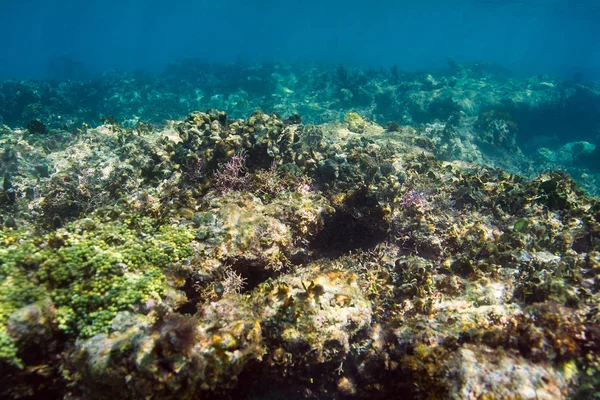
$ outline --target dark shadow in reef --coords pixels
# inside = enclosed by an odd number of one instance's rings
[[[324,227],[314,238],[308,247],[324,256],[329,257],[336,257],[353,250],[366,249],[373,247],[385,238],[388,227],[384,219],[384,212],[380,206],[374,194],[365,187],[359,189],[349,196],[341,206],[337,209],[335,213],[325,219]]]
[[[178,307],[177,307],[175,311],[180,314],[189,315],[194,315],[197,311],[197,306],[200,299],[200,295],[197,290],[195,286],[195,279],[188,277],[182,287],[179,287],[179,290],[182,290],[185,294],[188,300],[184,303]]]

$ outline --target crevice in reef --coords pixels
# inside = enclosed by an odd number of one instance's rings
[[[185,294],[188,301],[180,306],[175,310],[178,313],[188,315],[194,315],[197,311],[197,305],[200,299],[200,295],[194,286],[194,281],[190,276],[185,281],[184,285],[180,288]]]
[[[267,268],[267,264],[259,260],[252,260],[236,258],[224,262],[225,268],[214,274],[210,277],[206,276],[203,279],[193,275],[186,278],[185,282],[179,289],[185,294],[187,301],[175,309],[176,313],[187,315],[194,315],[197,311],[198,304],[205,300],[206,293],[197,288],[201,280],[201,286],[207,288],[212,288],[213,294],[219,298],[225,293],[233,291],[237,293],[244,293],[252,290],[267,280],[275,276],[277,271]]]
[[[275,276],[276,271],[272,269],[268,269],[261,262],[254,260],[238,259],[230,265],[232,270],[244,279],[244,284],[240,292],[243,293],[252,290],[265,281]]]
[[[329,257],[336,257],[353,250],[372,248],[385,238],[388,224],[384,219],[384,212],[380,206],[374,194],[364,187],[351,194],[333,214],[325,219],[324,227],[311,241],[309,247],[324,256]]]

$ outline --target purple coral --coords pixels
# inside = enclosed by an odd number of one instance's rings
[[[235,190],[241,190],[248,182],[248,176],[246,175],[244,165],[246,157],[246,153],[240,152],[230,158],[228,162],[220,169],[216,172],[214,177],[216,190],[221,194],[227,193],[228,191]]]
[[[414,189],[404,194],[399,201],[399,205],[404,208],[418,207],[422,207],[425,202],[425,194],[418,190]]]

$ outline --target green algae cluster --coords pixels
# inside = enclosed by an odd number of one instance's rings
[[[156,227],[148,217],[121,221],[104,221],[99,218],[86,218],[70,224],[66,228],[42,235],[35,235],[24,229],[19,230],[5,229],[0,232],[0,343],[0,359],[19,365],[18,346],[7,332],[6,324],[11,315],[20,308],[49,297],[56,314],[59,330],[70,336],[86,338],[107,330],[116,314],[120,311],[131,309],[135,305],[153,298],[159,299],[163,292],[165,284],[165,268],[172,263],[189,257],[191,253],[190,242],[193,237],[192,230],[166,225]]]

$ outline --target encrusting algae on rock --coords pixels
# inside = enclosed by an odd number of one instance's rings
[[[10,188],[19,195],[2,209],[4,224],[0,238],[0,371],[10,384],[2,386],[1,396],[39,397],[49,393],[68,399],[227,398],[389,398],[402,393],[408,398],[551,399],[588,397],[600,390],[600,294],[600,202],[582,193],[567,175],[553,171],[529,180],[498,170],[436,159],[438,142],[428,133],[401,126],[386,129],[357,115],[347,117],[345,124],[303,125],[299,117],[284,119],[257,111],[247,120],[230,120],[225,113],[212,110],[158,127],[125,128],[108,122],[97,128],[86,128],[44,156],[50,173],[43,177],[33,168],[24,168],[10,178]],[[16,162],[24,158],[21,148],[39,154],[19,132],[10,132]],[[25,195],[32,186],[36,195]]]

